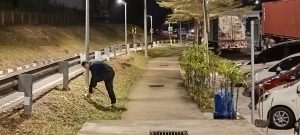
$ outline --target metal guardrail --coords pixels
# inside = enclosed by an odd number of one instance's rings
[[[37,67],[33,69],[25,71],[22,71],[17,74],[8,76],[0,80],[0,96],[1,96],[17,91],[18,81],[18,76],[22,74],[31,74],[33,78],[33,82],[34,82],[47,77],[54,74],[58,73],[58,64],[60,61],[57,61],[43,66],[41,67]],[[61,61],[65,61],[69,62],[69,67],[76,66],[74,65],[79,65],[81,61],[80,58],[80,56],[76,56],[62,60]],[[126,45],[121,45],[119,46],[115,46],[117,51],[123,50],[121,49],[126,49]],[[91,52],[89,57],[90,59],[94,59],[95,57],[95,52]],[[109,48],[109,52],[111,52],[113,51],[112,47],[107,47]],[[134,44],[130,44],[130,48],[134,48]],[[139,47],[143,44],[137,43],[137,47]],[[102,55],[104,54],[104,49],[101,49]],[[150,43],[149,43],[147,44],[152,44]]]

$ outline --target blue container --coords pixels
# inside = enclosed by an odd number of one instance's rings
[[[235,119],[236,117],[236,113],[234,108],[233,99],[233,93],[230,91],[217,91],[214,96],[215,106],[214,119]]]

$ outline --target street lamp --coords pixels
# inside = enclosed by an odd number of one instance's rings
[[[153,17],[150,15],[147,16],[150,17],[151,23],[151,27],[150,31],[151,37],[151,43],[153,43]]]
[[[130,50],[127,50],[127,3],[122,0],[118,0],[119,5],[120,4],[123,4],[125,8],[125,42],[126,50],[127,52]]]
[[[168,23],[168,30],[170,42],[171,46],[172,44],[171,30],[171,22],[167,21],[164,23]]]
[[[183,22],[179,21],[179,30],[180,40],[181,45],[182,43],[182,23]],[[175,12],[179,11],[177,10],[179,9],[175,9]]]
[[[257,0],[255,2],[256,5],[260,3],[260,2],[261,1]]]
[[[85,60],[88,61],[89,61],[89,37],[90,31],[89,33],[90,29],[90,21],[89,23],[90,18],[88,17],[90,17],[89,6],[89,0],[86,0],[86,19],[85,34]],[[86,69],[85,74],[86,76],[85,81],[87,87],[89,84],[89,69]]]

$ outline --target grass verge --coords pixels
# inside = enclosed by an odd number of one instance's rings
[[[42,98],[34,103],[33,108],[33,115],[29,117],[22,116],[22,112],[15,113],[8,117],[0,120],[0,135],[14,135],[18,134],[25,135],[72,135],[77,133],[86,121],[93,120],[111,120],[120,119],[122,112],[126,111],[125,106],[128,100],[127,98],[131,87],[141,74],[143,70],[142,67],[148,62],[140,53],[129,56],[123,56],[110,62],[110,63],[114,68],[116,72],[116,76],[114,82],[114,88],[117,98],[117,108],[111,109],[107,106],[110,102],[103,82],[98,84],[97,88],[101,90],[95,90],[93,97],[89,100],[85,99],[84,95],[87,91],[84,85],[84,76],[80,76],[74,80],[70,82],[70,91],[63,91],[60,86],[51,91]]]
[[[33,63],[38,62],[42,62],[48,60],[69,57],[74,56],[74,54],[84,52],[85,31],[85,27],[82,25],[56,25],[52,26],[46,25],[23,25],[19,26],[0,27],[0,70],[22,66]],[[114,45],[119,45],[123,44],[124,40],[123,36],[124,30],[124,25],[112,24],[92,24],[90,32],[90,50],[93,51],[105,48]],[[138,28],[136,39],[138,43],[142,38],[141,33],[142,33],[140,28]],[[128,35],[128,42],[132,42],[131,35]]]
[[[150,58],[161,57],[179,56],[181,56],[183,51],[184,50],[188,47],[186,46],[175,46],[167,45],[163,45],[163,47],[155,48],[151,49],[151,51],[149,51],[148,55]]]

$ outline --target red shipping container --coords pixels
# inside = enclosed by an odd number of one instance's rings
[[[296,39],[300,39],[300,0],[280,0],[276,1],[268,2],[263,3],[263,9],[262,7],[263,12],[262,16],[263,34],[266,35],[274,36],[279,37]]]

